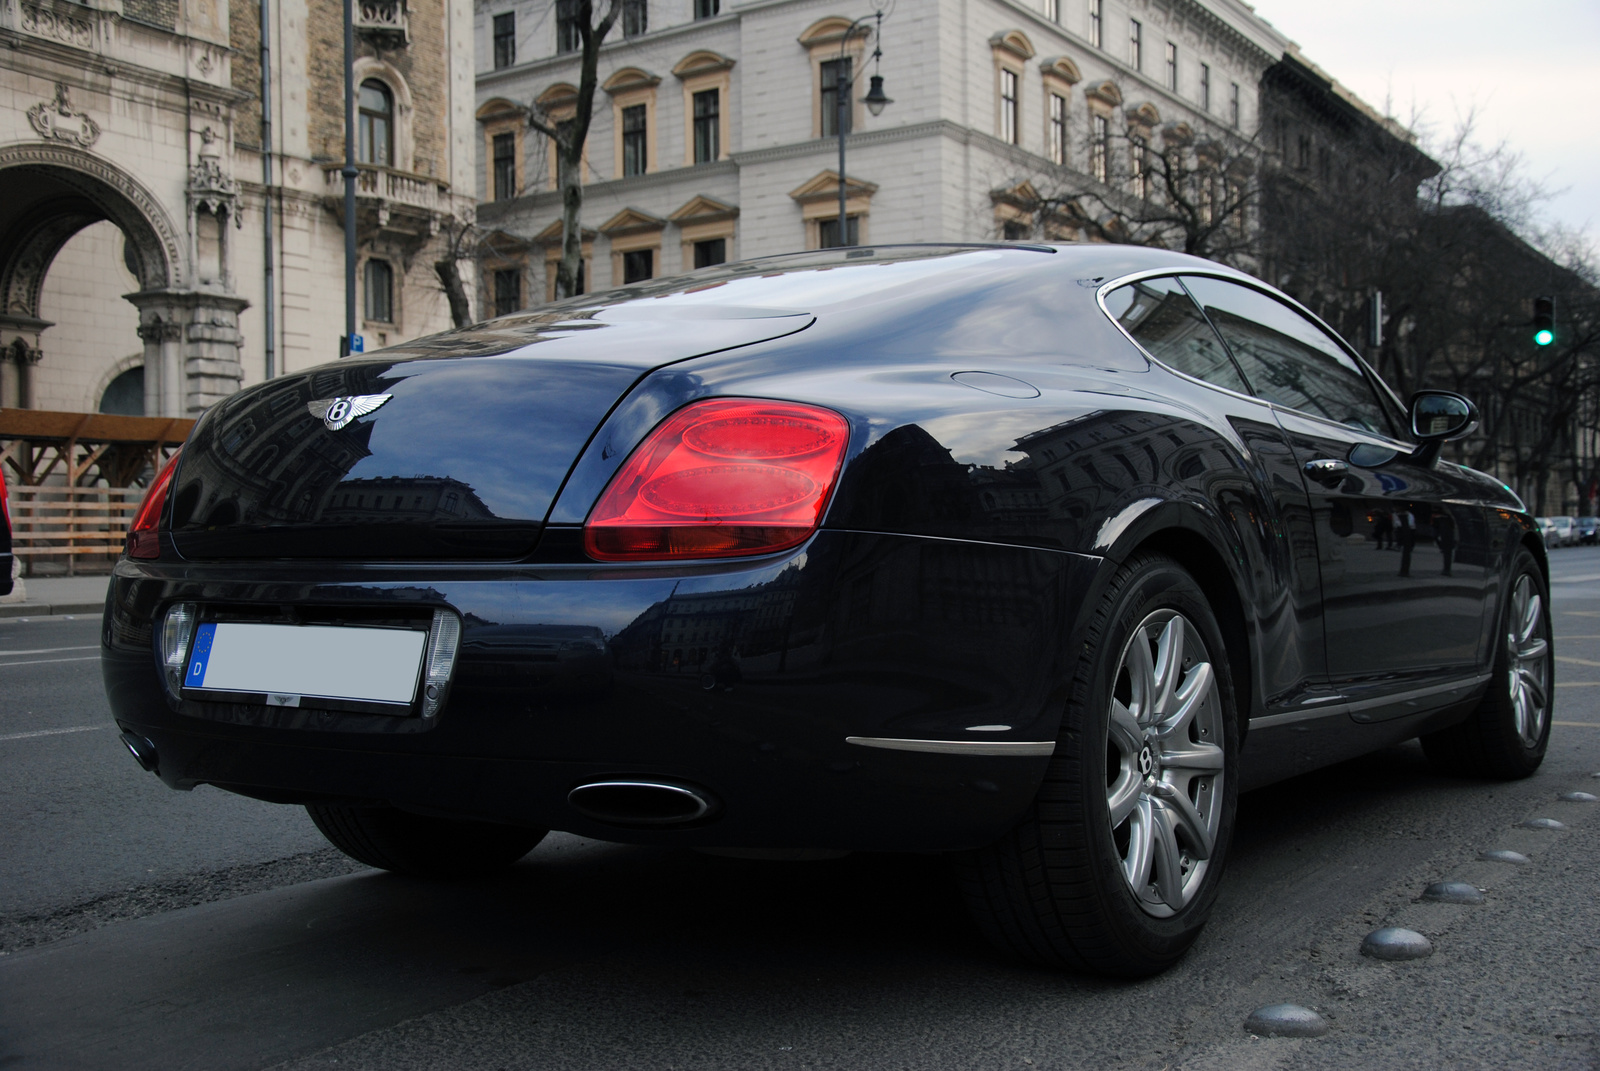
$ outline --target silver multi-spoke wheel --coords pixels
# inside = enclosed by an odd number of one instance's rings
[[[1166,608],[1150,614],[1134,629],[1122,653],[1110,703],[1106,758],[1106,790],[1110,824],[1123,875],[1145,913],[1167,918],[1185,906],[1199,892],[1215,844],[1223,810],[1224,722],[1215,674],[1201,633],[1182,614]]]
[[[1507,625],[1508,687],[1516,729],[1525,747],[1537,747],[1544,733],[1549,710],[1549,645],[1546,639],[1543,600],[1532,576],[1525,573],[1519,577],[1512,591]]]

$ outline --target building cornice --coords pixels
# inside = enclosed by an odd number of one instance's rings
[[[583,187],[586,199],[597,195],[614,196],[625,201],[633,192],[674,185],[691,178],[706,178],[737,175],[738,167],[733,158],[720,161],[647,173],[643,175],[586,183]],[[478,222],[486,225],[506,220],[526,209],[537,209],[549,204],[561,204],[560,190],[540,190],[514,198],[498,201],[483,201],[478,204]]]

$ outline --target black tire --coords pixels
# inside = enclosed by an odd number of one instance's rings
[[[411,876],[445,878],[476,876],[507,868],[531,851],[548,833],[543,830],[424,816],[377,804],[307,803],[306,810],[325,839],[351,858],[377,868]]]
[[[955,857],[961,886],[978,925],[995,945],[1019,958],[1040,965],[1118,977],[1146,977],[1170,967],[1191,946],[1209,916],[1221,878],[1232,833],[1237,792],[1238,736],[1235,695],[1222,633],[1201,589],[1181,566],[1162,555],[1141,555],[1130,560],[1116,572],[1090,625],[1076,663],[1057,746],[1034,804],[1020,823],[996,844]],[[1154,883],[1138,894],[1123,865],[1135,827],[1131,816],[1113,830],[1110,794],[1122,786],[1118,799],[1127,799],[1129,778],[1142,776],[1118,764],[1127,753],[1111,729],[1111,699],[1122,701],[1129,679],[1122,662],[1133,657],[1133,635],[1140,626],[1169,613],[1182,616],[1204,644],[1216,688],[1204,710],[1211,758],[1221,769],[1201,788],[1206,776],[1185,772],[1187,799],[1201,798],[1214,840],[1206,862],[1190,861],[1180,907],[1150,903]],[[1164,763],[1175,758],[1164,751],[1153,768],[1158,781],[1179,773]],[[1199,732],[1200,715],[1181,733],[1186,739]],[[1147,736],[1138,754],[1141,765],[1150,746]],[[1140,793],[1153,782],[1147,778],[1133,782]],[[1196,666],[1184,669],[1185,688]]]
[[[1465,721],[1420,737],[1424,752],[1436,769],[1453,775],[1501,780],[1526,779],[1539,768],[1546,753],[1553,713],[1553,651],[1548,584],[1535,558],[1526,547],[1519,547],[1515,555],[1496,633],[1496,655],[1488,692]],[[1514,657],[1533,648],[1529,642],[1518,640],[1527,623],[1519,619],[1524,607],[1517,593],[1523,584],[1537,599],[1538,621],[1530,636],[1543,642],[1542,658]],[[1519,687],[1524,699],[1542,690],[1542,708],[1536,723],[1530,724],[1517,707]]]

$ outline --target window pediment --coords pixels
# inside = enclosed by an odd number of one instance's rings
[[[1114,82],[1108,80],[1090,87],[1085,90],[1085,95],[1090,98],[1112,106],[1120,105],[1123,100],[1122,93]]]
[[[1055,79],[1065,83],[1070,86],[1082,81],[1082,75],[1076,64],[1067,56],[1058,56],[1042,61],[1040,66],[1041,72],[1046,78]]]
[[[989,40],[990,47],[997,52],[1004,52],[1022,60],[1030,60],[1036,55],[1036,51],[1028,37],[1019,28],[993,35]]]
[[[697,195],[671,214],[668,219],[679,226],[715,222],[736,218],[739,214],[739,208],[703,195]]]
[[[825,170],[790,192],[788,196],[802,205],[829,199],[837,200],[839,179],[838,172],[831,170]],[[846,198],[865,197],[869,198],[880,188],[875,184],[851,177],[846,177]]]
[[[634,208],[629,207],[623,209],[600,226],[599,231],[609,237],[616,237],[652,231],[659,231],[665,228],[667,221]]]
[[[1152,129],[1159,125],[1161,121],[1158,109],[1150,102],[1146,101],[1135,107],[1128,110],[1126,116],[1130,124]]]
[[[797,38],[800,44],[809,49],[827,45],[840,45],[852,25],[852,19],[836,16],[829,16],[814,22]],[[864,25],[857,25],[854,31],[849,34],[854,39],[865,39],[872,31]]]
[[[563,239],[563,221],[558,218],[540,232],[532,239],[533,243],[547,246],[553,244],[559,246]],[[590,228],[582,228],[581,239],[584,243],[592,242],[596,236],[597,232]]]
[[[653,88],[659,85],[661,81],[660,77],[636,67],[626,67],[612,74],[603,84],[601,88],[606,92],[613,95],[623,92],[640,89]]]
[[[737,61],[713,51],[700,50],[690,54],[673,67],[672,74],[680,79],[685,79],[706,74],[731,69]]]
[[[541,108],[547,111],[575,105],[578,97],[578,89],[569,83],[555,83],[547,88],[535,99],[535,103]]]
[[[1036,188],[1031,182],[1026,180],[1013,186],[1007,187],[1000,187],[990,191],[991,201],[998,206],[1002,204],[1026,210],[1030,210],[1037,206],[1040,200],[1040,196]]]
[[[475,117],[479,122],[486,122],[520,117],[526,113],[526,108],[504,98],[495,98],[486,102],[476,110]]]

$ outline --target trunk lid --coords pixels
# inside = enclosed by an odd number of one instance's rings
[[[286,376],[239,392],[214,406],[197,425],[183,453],[173,488],[171,538],[185,558],[304,558],[394,560],[516,560],[531,552],[556,493],[584,446],[614,405],[642,375],[664,364],[789,334],[810,325],[812,317],[783,310],[708,308],[689,318],[674,310],[647,316],[628,304],[605,308],[523,314]]]

